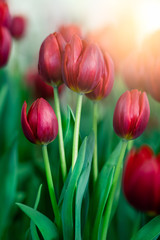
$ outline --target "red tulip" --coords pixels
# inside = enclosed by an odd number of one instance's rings
[[[148,100],[147,96],[145,92],[142,93],[136,89],[129,91],[127,91],[122,94],[117,103],[115,108],[113,120],[113,126],[115,131],[117,135],[128,140],[137,138],[138,137],[142,134],[146,127],[149,119],[150,113],[150,109]]]
[[[114,67],[113,62],[109,55],[107,54],[105,54],[104,59],[104,65],[101,80],[97,87],[90,93],[86,94],[87,97],[93,100],[100,100],[108,96],[112,89],[114,81]]]
[[[83,93],[88,93],[94,90],[99,83],[101,79],[103,68],[104,61],[103,58],[101,51],[97,45],[93,44],[88,44],[82,40],[76,35],[74,35],[69,43],[66,44],[65,51],[63,56],[63,60],[62,69],[64,83],[72,90],[76,92]]]
[[[62,66],[62,53],[64,49],[66,43],[61,34],[59,33],[53,33],[55,34],[50,34],[43,42],[40,49],[39,56],[39,61],[38,65],[39,73],[45,78],[47,82],[51,84],[51,83],[57,86],[58,86],[63,83],[62,78],[62,74],[61,70]]]
[[[52,108],[48,102],[42,98],[40,98],[35,101],[31,106],[27,116],[27,112],[26,114],[27,105],[25,101],[22,108],[21,119],[22,128],[24,133],[24,134],[29,141],[36,144],[47,144],[53,141],[56,137],[58,133],[58,122],[55,114]]]
[[[39,98],[41,97],[45,99],[53,98],[54,96],[53,89],[54,88],[46,83],[44,78],[40,75],[39,74],[36,69],[32,68],[34,69],[29,69],[25,77],[26,83],[29,88],[31,88],[32,92],[34,97]],[[64,89],[64,84],[63,84],[58,87],[59,96],[63,91]]]
[[[11,37],[9,31],[8,32],[7,28],[3,27],[0,27],[0,68],[6,65],[7,64],[10,53],[11,47]]]
[[[79,27],[79,26],[72,24],[68,25],[64,25],[60,26],[59,30],[57,31],[61,33],[66,42],[69,42],[71,40],[72,36],[76,34],[77,35],[80,37],[82,37],[82,33],[80,28]]]
[[[8,4],[2,1],[0,1],[0,26],[4,26],[5,27],[10,28],[11,18],[8,6]]]
[[[151,148],[147,146],[143,146],[138,150],[132,149],[127,158],[127,159],[124,170],[123,177],[123,190],[126,197],[130,204],[132,205],[139,210],[144,211],[153,211],[157,213],[160,213],[160,155],[155,156]]]
[[[11,35],[16,39],[20,39],[24,36],[26,29],[26,19],[22,16],[17,16],[19,15],[15,16],[14,16],[11,21],[11,28],[10,26]]]

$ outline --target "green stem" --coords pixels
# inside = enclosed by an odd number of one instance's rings
[[[78,97],[76,111],[75,125],[74,128],[73,142],[72,157],[72,172],[78,155],[78,148],[79,136],[80,122],[81,112],[82,106],[83,94],[79,94]]]
[[[54,86],[54,96],[55,106],[55,110],[58,122],[58,134],[59,144],[60,158],[60,162],[62,174],[63,181],[65,181],[67,175],[67,171],[65,155],[64,146],[63,136],[62,127],[61,117],[60,108],[59,97],[58,92],[58,88]]]
[[[44,160],[46,175],[47,181],[50,197],[53,210],[55,217],[56,222],[58,227],[61,228],[61,219],[59,210],[56,199],[54,187],[53,183],[52,178],[50,167],[48,155],[47,147],[48,146],[44,145],[42,147],[42,152]]]
[[[115,172],[112,185],[109,196],[107,203],[106,209],[104,215],[104,219],[102,229],[102,240],[106,240],[107,239],[107,235],[109,224],[111,213],[113,203],[115,195],[115,193],[117,185],[121,171],[121,168],[123,164],[123,160],[127,146],[128,141],[124,141],[122,146],[120,155],[118,161],[115,171]]]
[[[97,148],[97,117],[98,103],[96,102],[94,102],[93,111],[93,127],[95,138],[94,154],[93,157],[93,182],[95,183],[97,179],[98,175],[98,166],[97,153],[98,155]]]

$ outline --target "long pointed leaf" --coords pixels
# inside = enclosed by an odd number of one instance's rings
[[[76,187],[78,179],[81,173],[84,162],[85,156],[86,146],[87,138],[85,138],[80,148],[77,160],[75,165],[66,190],[62,207],[62,218],[63,232],[63,236],[64,240],[69,240],[73,239],[73,212],[72,210],[73,206],[72,205],[73,201],[74,191]]]
[[[92,133],[88,138],[86,150],[84,166],[83,167],[82,173],[79,179],[77,187],[76,197],[75,214],[75,239],[80,240],[81,238],[81,207],[84,194],[86,188],[88,183],[90,171],[91,169],[92,158],[94,149],[94,134]]]
[[[27,206],[23,204],[17,203],[18,207],[30,218],[39,229],[42,235],[45,240],[54,240],[58,239],[58,231],[55,225],[51,220],[41,213],[34,209]]]

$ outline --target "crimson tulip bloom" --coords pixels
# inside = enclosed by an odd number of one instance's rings
[[[19,39],[20,39],[24,36],[26,29],[26,19],[22,16],[17,16],[19,15],[15,16],[14,16],[11,21],[11,26],[10,28],[11,34],[14,38],[18,40]]]
[[[64,50],[62,69],[64,83],[72,90],[76,92],[83,93],[88,93],[94,90],[99,83],[101,79],[103,68],[104,61],[102,52],[96,44],[89,44],[82,40],[81,40],[79,36],[75,35],[74,35],[69,43],[66,44],[65,51]]]
[[[132,149],[128,155],[124,170],[123,177],[123,190],[126,197],[129,203],[139,210],[144,211],[152,211],[160,214],[160,154],[155,156],[151,148],[147,146],[143,146],[138,150]]]
[[[59,30],[57,31],[61,33],[66,42],[69,42],[71,40],[72,36],[76,34],[77,35],[80,37],[82,37],[82,33],[80,27],[76,25],[72,24],[68,25],[64,25],[60,26]]]
[[[66,43],[61,34],[59,33],[53,33],[55,34],[50,34],[43,42],[40,49],[39,55],[39,59],[38,68],[40,75],[41,75],[45,78],[48,83],[58,86],[63,83],[62,78],[62,70],[61,72],[62,64],[62,54]]]
[[[148,100],[147,96],[145,92],[142,93],[136,89],[129,91],[127,91],[122,94],[117,103],[115,108],[113,120],[113,126],[115,131],[117,135],[128,140],[137,138],[138,137],[142,134],[146,127],[149,119],[150,113],[150,109]]]
[[[111,58],[108,54],[105,54],[104,59],[104,66],[100,83],[98,85],[91,93],[86,94],[87,97],[93,100],[101,100],[106,97],[108,96],[112,89],[114,81],[114,67],[113,62]]]
[[[24,133],[24,134],[29,141],[36,144],[47,144],[53,141],[56,137],[58,133],[58,122],[55,114],[54,111],[50,105],[45,99],[41,98],[35,101],[31,106],[27,116],[27,112],[26,114],[27,105],[25,101],[22,108],[21,119],[22,128]]]
[[[7,28],[3,27],[0,27],[0,68],[6,65],[7,64],[10,53],[11,47],[11,37],[9,31],[8,32]]]
[[[4,26],[5,27],[10,28],[11,18],[8,6],[8,4],[2,1],[0,1],[0,26]]]

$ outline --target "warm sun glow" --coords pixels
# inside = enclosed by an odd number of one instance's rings
[[[136,14],[138,27],[140,36],[140,38],[142,38],[147,34],[155,31],[158,29],[160,29],[160,1],[154,1],[150,2],[145,1],[141,2],[141,3],[136,10]]]

